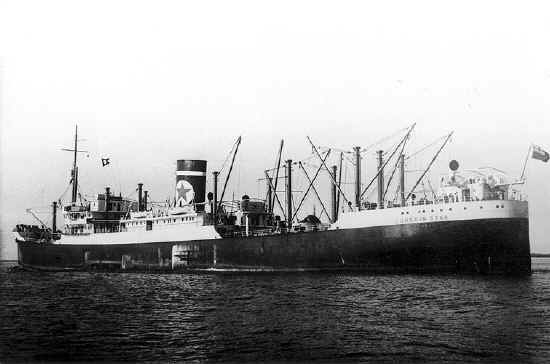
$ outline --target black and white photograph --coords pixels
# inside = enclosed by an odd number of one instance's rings
[[[156,1],[0,0],[0,363],[548,363],[550,352],[550,5],[545,1],[326,1],[162,0]]]

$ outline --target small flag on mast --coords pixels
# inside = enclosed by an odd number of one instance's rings
[[[102,166],[104,167],[110,164],[110,158],[101,158]]]
[[[532,152],[532,158],[540,160],[544,162],[548,162],[550,159],[550,154],[544,150],[540,147],[535,145],[533,145]]]

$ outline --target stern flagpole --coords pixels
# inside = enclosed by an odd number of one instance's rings
[[[524,179],[524,176],[526,168],[533,145],[532,143],[531,143],[528,149],[528,151],[523,165],[522,172],[520,177],[520,181]]]

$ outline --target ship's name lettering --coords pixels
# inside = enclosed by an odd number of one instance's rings
[[[432,216],[412,217],[400,218],[400,223],[422,222],[425,221],[439,221],[448,220],[448,215],[432,215]]]

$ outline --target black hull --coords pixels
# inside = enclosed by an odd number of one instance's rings
[[[369,272],[444,272],[498,274],[531,274],[528,218],[510,218],[426,223],[325,231],[294,233],[279,235],[179,242],[159,242],[142,244],[90,245],[62,245],[19,242],[19,264],[26,268],[54,270],[149,271],[154,272],[195,271],[230,272],[237,271],[260,272],[359,270]]]

